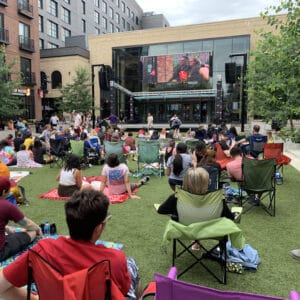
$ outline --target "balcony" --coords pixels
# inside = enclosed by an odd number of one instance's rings
[[[7,1],[8,0],[0,0],[0,5],[4,6],[8,6]]]
[[[34,45],[34,40],[22,35],[20,35],[19,38],[19,48],[22,50],[30,52],[35,52]]]
[[[9,44],[9,31],[3,28],[0,28],[0,43]]]
[[[18,13],[31,19],[33,19],[33,6],[26,1],[21,1],[19,0],[18,3]]]
[[[32,86],[36,85],[36,78],[35,73],[31,72],[23,72],[23,77],[22,75],[23,83],[24,85],[28,86]]]

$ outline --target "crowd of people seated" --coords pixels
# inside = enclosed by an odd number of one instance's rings
[[[116,119],[108,118],[105,126],[99,126],[92,130],[87,126],[80,123],[79,114],[75,112],[75,124],[66,129],[60,128],[58,123],[47,124],[39,136],[34,137],[32,133],[27,127],[17,123],[16,137],[10,136],[0,142],[1,165],[16,165],[20,167],[32,167],[50,163],[53,158],[50,149],[50,139],[82,140],[84,157],[88,156],[90,151],[105,153],[104,141],[115,142],[122,142],[124,154],[128,154],[132,151],[139,152],[137,139],[160,140],[168,139],[167,144],[161,149],[163,154],[163,163],[172,193],[164,203],[158,208],[158,213],[171,215],[173,220],[178,220],[176,190],[179,185],[186,193],[205,197],[219,191],[210,189],[211,173],[210,168],[216,169],[218,175],[217,180],[221,182],[221,176],[222,168],[216,156],[216,144],[219,144],[225,156],[233,158],[226,166],[227,175],[231,180],[240,181],[242,176],[242,156],[253,154],[250,147],[252,136],[261,137],[259,125],[253,126],[253,134],[243,138],[239,136],[235,127],[227,128],[224,123],[218,128],[210,124],[206,130],[202,125],[195,129],[190,129],[183,137],[179,132],[179,127],[171,126],[170,130],[163,128],[159,130],[141,128],[135,137],[132,131],[125,132],[124,128],[116,128]],[[140,281],[137,266],[134,260],[126,258],[122,252],[118,253],[96,246],[95,242],[101,235],[105,227],[108,210],[109,202],[103,192],[106,187],[112,195],[127,193],[130,198],[141,198],[133,191],[150,181],[148,176],[136,183],[131,183],[129,179],[129,169],[126,163],[120,163],[118,154],[109,154],[102,169],[102,180],[99,191],[95,191],[89,184],[85,184],[83,179],[80,160],[78,156],[70,154],[57,176],[58,186],[58,196],[71,198],[65,205],[66,219],[70,234],[70,238],[61,238],[57,240],[39,242],[34,248],[40,250],[57,266],[63,268],[66,264],[64,260],[55,260],[58,251],[73,253],[68,259],[82,258],[82,262],[65,271],[72,272],[77,268],[86,267],[96,262],[104,255],[112,260],[112,275],[123,295],[127,295],[127,299],[137,299]],[[8,250],[0,243],[0,261],[28,244],[37,236],[41,234],[40,228],[16,209],[1,224],[5,226],[10,219],[24,227],[25,231],[18,235],[23,239],[18,239],[18,248],[15,247],[15,236],[9,235],[8,244],[13,250]],[[14,263],[0,272],[0,295],[7,296],[14,295],[23,295],[24,292],[16,287],[26,283],[26,274],[19,279],[15,279],[17,273],[23,271],[27,268],[27,253],[20,258],[19,264]],[[0,171],[0,206],[5,210],[4,199],[12,184],[8,178],[3,176]],[[222,215],[231,219],[235,217],[224,203]],[[198,141],[192,149],[188,149],[186,142],[193,140]],[[200,242],[196,240],[193,249],[197,250]],[[88,251],[93,251],[95,255],[85,255]],[[87,224],[90,224],[84,234],[82,228],[86,228]],[[95,144],[91,141],[95,138],[99,142]],[[5,237],[0,237],[0,241],[5,242]],[[14,246],[10,246],[10,239],[12,242]],[[257,158],[259,153],[254,153]],[[0,215],[0,221],[4,217]]]

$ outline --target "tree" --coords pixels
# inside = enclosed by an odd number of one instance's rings
[[[73,78],[73,83],[65,85],[61,88],[61,92],[62,96],[60,101],[58,102],[60,110],[64,112],[68,112],[70,113],[75,110],[83,113],[90,112],[93,108],[93,103],[91,93],[91,89],[90,76],[85,68],[79,67],[76,71],[76,75],[74,79]]]
[[[19,79],[21,74],[13,71],[14,61],[8,62],[6,56],[6,51],[4,46],[0,46],[0,118],[3,120],[20,115],[25,111],[22,109],[23,99],[14,95],[13,94],[14,90],[19,87],[20,87],[20,83]]]
[[[293,118],[300,118],[300,58],[300,0],[282,0],[278,7],[274,6],[269,7],[261,16],[274,30],[271,32],[261,31],[259,34],[261,38],[252,54],[253,56],[248,67],[247,79],[249,100],[249,106],[255,114],[261,116],[267,121],[276,119],[282,121],[284,125],[289,119],[291,128],[293,128]],[[286,12],[285,17],[276,15],[281,12]]]

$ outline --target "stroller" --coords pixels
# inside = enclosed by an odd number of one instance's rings
[[[101,146],[98,137],[92,137],[94,138],[90,138],[90,143],[93,148],[87,148],[87,151],[86,151],[88,154],[86,158],[87,162],[90,164],[95,165],[99,165],[99,164],[101,160]]]

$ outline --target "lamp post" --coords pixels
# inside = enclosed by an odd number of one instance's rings
[[[233,53],[229,55],[230,58],[235,57],[243,57],[243,66],[242,71],[241,73],[242,77],[240,81],[242,86],[241,91],[242,91],[241,104],[241,132],[244,132],[245,116],[246,99],[245,86],[245,78],[247,67],[247,53]]]
[[[95,127],[95,88],[94,84],[95,85],[94,81],[95,75],[95,71],[94,71],[96,67],[102,67],[105,65],[103,64],[94,64],[91,66],[92,78],[92,125],[94,129]]]

